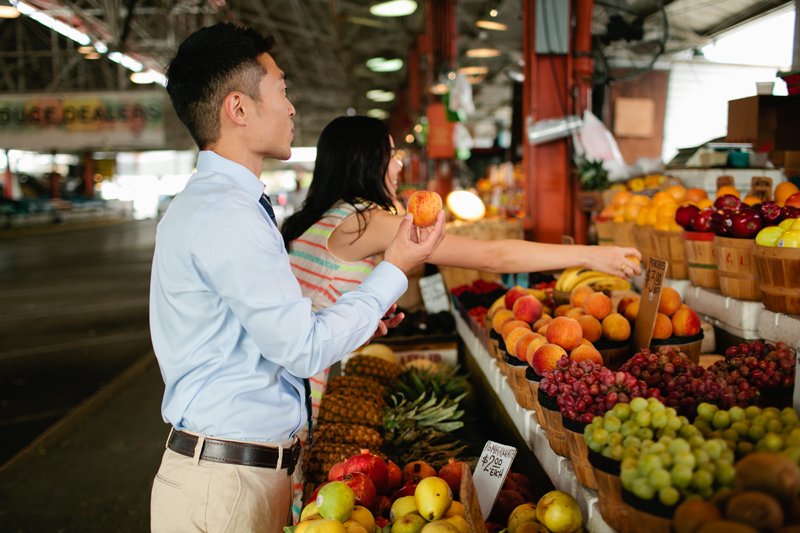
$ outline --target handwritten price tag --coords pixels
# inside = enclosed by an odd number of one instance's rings
[[[510,469],[517,452],[516,448],[491,441],[487,441],[476,467],[474,475],[475,484],[481,511],[485,521],[489,515],[501,488]]]
[[[661,289],[668,266],[668,261],[654,257],[650,257],[645,276],[639,309],[633,332],[633,341],[631,345],[631,354],[637,353],[644,349],[649,348],[655,323],[661,296]]]
[[[431,314],[449,310],[449,302],[446,289],[441,274],[437,274],[421,278],[419,282],[422,297],[427,312]]]

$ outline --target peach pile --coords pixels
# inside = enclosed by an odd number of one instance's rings
[[[681,337],[697,335],[701,330],[700,319],[696,312],[683,303],[678,292],[670,287],[662,287],[660,300],[652,337],[661,340],[677,336]],[[617,314],[625,317],[630,323],[634,323],[638,318],[639,304],[639,298],[625,297],[618,302]]]

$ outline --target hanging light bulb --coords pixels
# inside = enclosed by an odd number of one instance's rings
[[[417,3],[412,0],[390,0],[390,1],[378,3],[370,7],[370,12],[372,15],[384,17],[397,17],[410,15],[416,11],[417,7]]]

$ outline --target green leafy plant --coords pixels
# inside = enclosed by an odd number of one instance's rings
[[[582,159],[578,162],[575,172],[578,181],[580,189],[586,191],[598,191],[607,188],[608,180],[608,171],[604,169],[602,161],[593,161]]]

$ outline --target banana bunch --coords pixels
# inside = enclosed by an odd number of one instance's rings
[[[580,267],[571,267],[564,270],[556,282],[554,289],[558,291],[566,292],[570,292],[576,288],[584,286],[589,286],[596,291],[625,290],[629,290],[631,286],[629,282],[621,277],[600,272]]]

